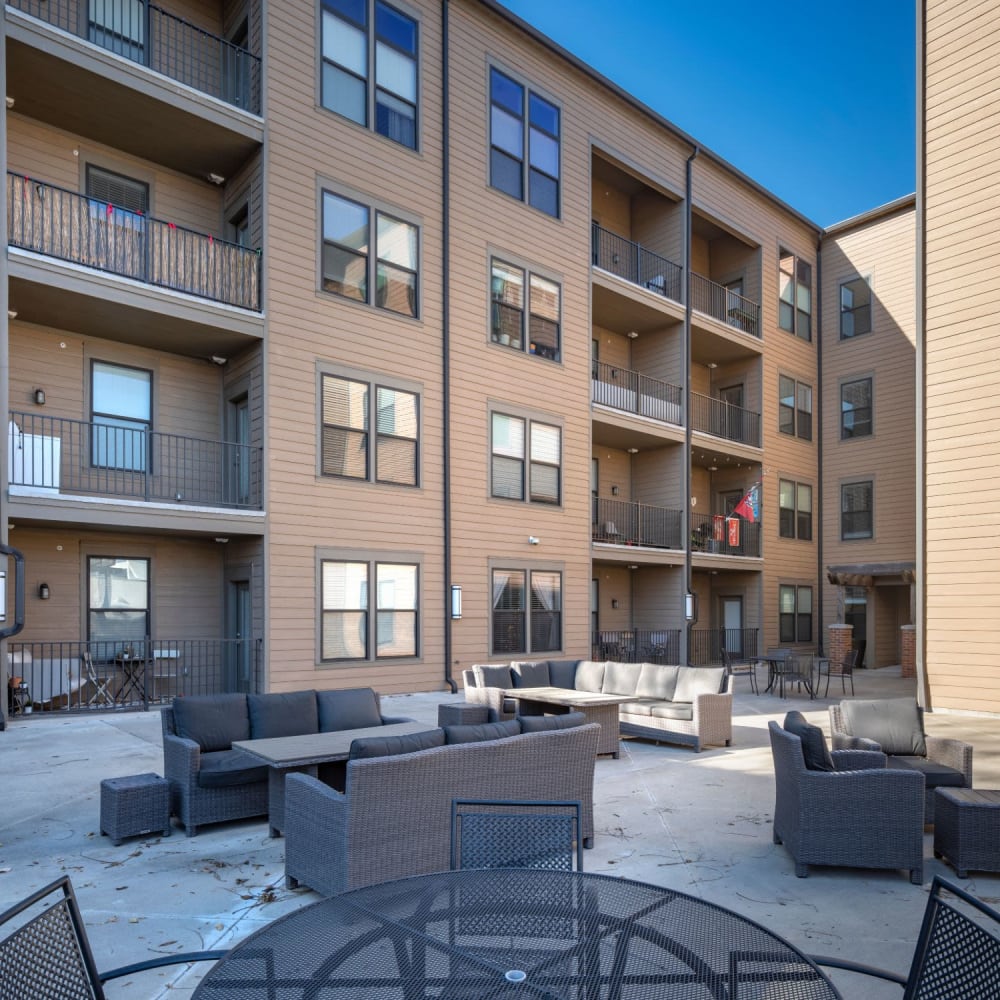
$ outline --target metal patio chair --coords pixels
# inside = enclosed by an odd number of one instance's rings
[[[10,931],[0,941],[0,996],[36,1000],[66,1000],[71,997],[105,1000],[103,985],[107,981],[166,966],[221,959],[227,950],[193,952],[158,957],[101,973],[97,970],[77,901],[69,877],[63,876],[35,892],[0,915],[0,932]]]
[[[831,676],[840,676],[842,684],[842,693],[846,694],[847,679],[850,680],[852,698],[854,694],[853,672],[860,664],[859,650],[852,650],[842,660],[839,672],[832,670],[833,662],[828,658],[817,658],[817,694],[820,681],[825,675],[826,683],[823,698],[827,697],[829,689]]]
[[[113,671],[109,674],[99,674],[94,664],[90,651],[83,651],[81,655],[81,661],[84,671],[85,679],[92,685],[93,690],[87,700],[87,705],[100,705],[115,706],[115,697],[109,689],[109,685],[114,681],[116,675]]]
[[[759,694],[756,677],[756,663],[749,661],[737,664],[733,662],[732,657],[723,644],[720,648],[722,662],[728,674],[734,677],[749,676],[752,691],[755,695]]]

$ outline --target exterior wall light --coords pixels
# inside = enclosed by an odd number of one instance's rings
[[[34,402],[38,405],[45,405],[46,401],[46,395],[44,389],[40,388],[36,388],[33,394]]]
[[[50,589],[47,583],[44,582],[39,585],[38,594],[39,599],[44,600],[48,600],[50,597]]]
[[[459,585],[451,585],[451,618],[455,620],[462,618],[462,587]]]

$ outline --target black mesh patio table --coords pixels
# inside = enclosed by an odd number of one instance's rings
[[[732,1000],[828,999],[840,997],[825,975],[799,951],[763,927],[724,908],[669,889],[604,875],[519,869],[468,869],[413,877],[354,890],[300,909],[251,935],[211,969],[194,992],[195,1000],[226,998],[282,1000],[414,1000],[437,997],[444,1000],[557,998],[563,1000],[628,1000],[636,998],[728,998]]]

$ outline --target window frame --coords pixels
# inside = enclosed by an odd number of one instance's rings
[[[91,467],[116,471],[126,474],[147,475],[153,472],[152,451],[150,447],[150,437],[153,432],[154,398],[154,370],[91,357],[88,392],[89,400],[90,444],[88,459]],[[148,416],[145,421],[123,413],[110,410],[98,410],[95,405],[97,401],[95,378],[99,367],[126,372],[140,373],[147,376],[148,396]],[[137,463],[131,465],[98,460],[98,453],[101,446],[98,426],[132,432],[128,436],[139,442],[141,449]],[[111,455],[106,433],[103,448],[106,455]],[[119,423],[103,423],[98,417]],[[134,444],[126,450],[132,452],[135,458]],[[126,424],[140,425],[132,428]]]
[[[874,436],[874,414],[873,410],[874,388],[874,380],[872,375],[856,378],[846,379],[840,383],[840,439],[844,441],[870,437]],[[853,413],[867,409],[867,430],[859,433],[855,431],[853,425],[849,433],[845,425],[845,417],[847,413],[844,408],[845,404],[844,394],[847,387],[862,385],[867,382],[867,407],[853,407],[849,412]]]
[[[779,245],[778,252],[778,327],[807,342],[812,342],[813,338],[812,334],[815,298],[813,288],[813,275],[814,265],[787,248]],[[792,298],[790,302],[784,295],[783,280],[787,275]],[[801,309],[801,294],[804,289],[808,292],[808,309]],[[786,259],[791,261],[790,273],[785,266]],[[786,318],[786,309],[791,306],[790,319]]]
[[[564,452],[564,428],[562,422],[553,418],[525,412],[516,407],[508,407],[499,404],[488,407],[489,471],[489,499],[502,501],[529,504],[537,504],[547,507],[561,507],[563,503],[563,488],[565,457]],[[494,420],[497,416],[522,423],[522,451],[520,457],[498,454],[494,429]],[[495,462],[497,458],[520,460],[521,472],[520,496],[511,496],[496,492]],[[559,457],[558,464],[534,458],[533,431],[535,426],[556,431],[558,435]],[[533,494],[532,485],[532,469],[537,466],[556,470],[557,494],[556,499],[544,499]]]
[[[88,645],[98,661],[110,662],[127,645],[142,644],[151,634],[152,557],[148,556],[132,555],[112,555],[89,551],[84,554],[86,579],[85,587],[86,599],[85,615]],[[145,608],[102,608],[93,606],[91,589],[93,572],[93,563],[99,559],[113,564],[122,561],[129,563],[145,563],[146,578],[145,583]],[[143,612],[142,636],[121,635],[113,639],[95,639],[93,635],[93,615],[103,613],[107,616]],[[100,649],[93,648],[97,643],[102,644]],[[115,648],[107,650],[109,645]]]
[[[778,607],[778,624],[779,642],[783,644],[796,644],[812,642],[815,607],[813,597],[813,589],[812,585],[779,584]],[[794,610],[789,612],[783,611],[783,599],[790,591]],[[808,611],[803,609],[804,603],[808,603]],[[808,595],[808,602],[803,599]]]
[[[490,656],[514,656],[561,652],[563,648],[565,620],[565,567],[561,565],[537,564],[522,564],[515,560],[491,560],[488,568],[489,620],[489,640]],[[507,588],[497,593],[497,573],[522,576],[521,608],[497,608],[497,597],[502,595]],[[542,576],[550,575],[557,579],[558,607],[546,610],[535,607],[534,579],[535,575]],[[498,610],[507,615],[521,615],[520,634],[522,639],[521,648],[515,649],[510,643],[501,645],[496,642],[497,630],[504,626],[495,619]],[[535,615],[556,615],[558,633],[556,645],[535,642]]]
[[[873,296],[871,276],[859,274],[838,283],[839,318],[838,322],[839,340],[848,340],[867,335],[873,332]],[[844,292],[847,287],[856,284],[864,285],[868,291],[868,300],[866,304],[845,309],[844,302]],[[867,328],[859,331],[856,329],[857,323],[851,323],[855,328],[851,333],[845,333],[845,316],[849,315],[854,319],[856,313],[863,310],[867,310]]]
[[[802,440],[811,442],[813,438],[814,389],[812,384],[778,372],[778,432],[784,434],[796,437]],[[792,406],[784,402],[787,395],[783,390],[783,383],[792,383]],[[803,391],[808,392],[808,409],[801,406]]]
[[[558,363],[562,363],[563,304],[562,281],[548,274],[500,254],[490,253],[489,279],[490,297],[489,339],[492,344],[518,352]],[[532,338],[532,319],[536,317],[546,322],[551,321],[533,310],[533,283],[534,279],[555,286],[556,295],[555,347],[551,349],[537,345]],[[498,295],[498,282],[503,280],[497,269],[518,273],[521,283],[521,303],[519,307],[504,301]],[[499,318],[502,309],[516,310],[520,313],[516,343],[511,332],[504,330]],[[508,336],[508,343],[503,342],[503,336]]]
[[[783,478],[778,479],[779,537],[811,542],[813,538],[813,502],[814,490],[811,484]],[[792,506],[788,506],[783,503],[786,486],[791,487]],[[804,511],[801,502],[804,491],[808,491],[808,509]]]
[[[874,539],[874,529],[875,525],[874,512],[874,477],[860,479],[854,479],[840,484],[840,540],[845,542],[856,541],[869,541]],[[867,488],[868,503],[867,508],[858,508],[850,510],[845,510],[845,503],[848,495],[846,491],[858,487]],[[846,530],[846,517],[866,512],[868,516],[868,523],[867,530]]]

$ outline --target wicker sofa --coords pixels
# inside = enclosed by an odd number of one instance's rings
[[[276,694],[222,694],[173,698],[172,706],[161,711],[165,776],[170,782],[171,814],[177,816],[190,838],[201,825],[268,814],[268,768],[232,746],[233,741],[362,728],[413,720],[382,716],[377,693],[368,688],[323,691],[305,691]]]
[[[580,802],[583,846],[591,846],[593,835],[593,776],[600,726],[586,723],[543,730],[544,718],[524,722],[535,730],[522,732],[519,720],[476,726],[450,726],[440,731],[440,740],[461,739],[414,752],[392,753],[406,746],[407,737],[386,740],[388,753],[348,760],[344,793],[305,774],[290,774],[286,780],[285,839],[285,870],[288,887],[304,884],[325,895],[406,876],[449,869],[451,806],[453,798]],[[473,742],[463,741],[471,733]]]
[[[488,706],[494,719],[511,718],[515,702],[503,694],[506,689],[551,686],[609,694],[634,696],[619,706],[620,733],[624,735],[691,746],[698,752],[705,745],[730,745],[732,738],[732,678],[723,667],[689,667],[648,663],[629,663],[580,660],[549,660],[545,661],[515,661],[509,664],[479,664],[463,671],[466,701]]]

